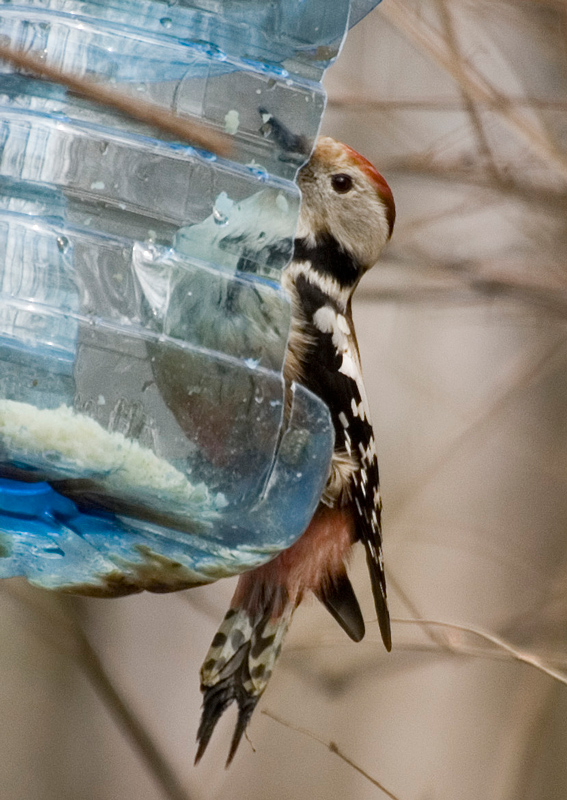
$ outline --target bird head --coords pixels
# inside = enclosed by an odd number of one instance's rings
[[[313,247],[332,237],[342,251],[356,263],[358,279],[376,262],[382,249],[391,236],[395,218],[395,206],[391,190],[386,181],[369,161],[349,147],[328,137],[320,137],[308,163],[300,170],[297,181],[302,193],[302,204],[296,237],[305,241],[308,246]]]

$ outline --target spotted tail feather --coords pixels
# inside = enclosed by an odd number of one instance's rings
[[[218,721],[226,709],[235,701],[238,707],[238,716],[226,765],[230,765],[252,714],[271,676],[275,664],[279,656],[284,638],[290,623],[294,608],[291,604],[286,604],[278,615],[274,616],[273,609],[252,615],[245,608],[231,608],[226,615],[213,641],[201,670],[201,690],[204,694],[202,715],[197,735],[198,747],[195,763],[199,762],[205,751]]]

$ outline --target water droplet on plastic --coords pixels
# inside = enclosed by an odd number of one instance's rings
[[[229,198],[226,192],[222,191],[216,198],[212,213],[214,221],[217,225],[224,225],[228,224],[230,213],[235,202]]]
[[[69,248],[70,243],[68,239],[64,236],[58,236],[56,240],[57,245],[58,249],[61,253],[66,253]]]
[[[155,261],[158,256],[158,251],[156,245],[151,241],[146,241],[144,245],[142,253],[144,258],[149,262]]]
[[[224,214],[216,207],[214,207],[212,212],[214,221],[217,225],[226,225],[228,222],[228,216]]]
[[[202,158],[210,162],[214,162],[217,160],[217,156],[209,151],[198,148],[192,148],[194,152],[198,154]]]
[[[164,17],[160,19],[160,24],[166,29],[170,29],[172,26],[172,22],[171,18],[167,17]]]
[[[259,181],[264,182],[268,179],[268,172],[262,167],[258,165],[252,164],[248,164],[247,166],[251,174],[255,176]]]
[[[269,61],[261,61],[253,58],[245,57],[241,60],[257,72],[276,75],[282,78],[286,78],[289,77],[289,72],[284,68],[280,66],[280,64]]]
[[[227,59],[227,55],[216,45],[205,40],[199,39],[191,42],[192,48],[197,52],[202,53],[210,58],[214,58],[215,60],[224,61]]]

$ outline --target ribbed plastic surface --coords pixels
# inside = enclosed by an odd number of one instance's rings
[[[334,437],[326,407],[300,386],[286,402],[282,371],[290,317],[289,303],[279,286],[279,274],[290,258],[299,204],[298,190],[292,181],[305,155],[283,152],[264,135],[262,112],[276,115],[303,141],[315,139],[324,105],[320,75],[337,53],[349,20],[349,2],[240,0],[179,2],[151,0],[30,0],[1,6],[0,38],[62,69],[111,84],[118,90],[209,121],[233,135],[233,162],[156,136],[154,131],[68,94],[64,88],[15,73],[0,64],[0,532],[0,577],[21,574],[44,586],[98,594],[119,594],[143,588],[162,591],[208,581],[255,566],[293,542],[307,526],[325,482]]]

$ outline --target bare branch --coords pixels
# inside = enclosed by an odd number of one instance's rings
[[[110,89],[94,81],[71,74],[47,65],[37,56],[0,44],[0,59],[8,62],[15,66],[31,72],[40,77],[63,85],[72,91],[93,102],[118,111],[175,137],[184,140],[222,156],[228,156],[232,147],[229,138],[208,126],[185,117],[178,116],[155,104],[141,101]]]
[[[567,156],[558,150],[554,142],[536,125],[520,112],[518,108],[509,102],[508,97],[500,92],[480,73],[470,63],[463,61],[457,66],[447,45],[435,30],[398,0],[391,0],[382,8],[382,14],[410,40],[453,77],[470,98],[485,105],[498,114],[507,127],[524,141],[536,155],[553,168],[565,179],[567,179]]]
[[[508,278],[479,276],[467,271],[459,271],[457,263],[452,270],[447,266],[453,277],[458,278],[458,282],[452,281],[444,285],[427,285],[422,282],[417,282],[410,285],[391,285],[366,287],[359,291],[359,301],[386,302],[398,302],[426,304],[435,302],[439,303],[468,304],[489,299],[497,299],[517,301],[544,311],[551,315],[562,319],[567,318],[567,291],[540,284],[522,282],[512,276]]]
[[[544,347],[542,354],[540,345],[526,357],[523,352],[519,363],[515,363],[513,368],[503,381],[500,387],[493,392],[493,402],[482,405],[472,416],[469,422],[464,428],[447,446],[439,456],[414,479],[411,486],[411,491],[403,499],[399,501],[395,512],[398,516],[402,514],[404,507],[412,501],[424,489],[443,466],[452,459],[465,443],[492,419],[503,410],[519,388],[523,388],[538,378],[552,359],[565,346],[565,338],[562,333],[551,345]]]
[[[476,137],[479,151],[484,158],[492,178],[498,183],[500,176],[486,135],[481,117],[474,100],[468,88],[466,80],[463,80],[464,76],[463,58],[461,52],[451,13],[446,0],[436,0],[443,26],[446,42],[453,56],[455,70],[459,76],[458,80],[464,105],[470,118],[472,127]]]
[[[540,671],[557,681],[567,686],[567,675],[551,667],[533,654],[515,647],[502,638],[481,629],[472,626],[427,619],[414,619],[392,618],[392,622],[399,624],[408,624],[439,627],[447,629],[471,634],[481,638],[509,654],[515,659]]]
[[[76,615],[62,597],[58,597],[58,611],[49,610],[42,604],[34,600],[31,592],[22,590],[14,583],[3,582],[1,589],[3,594],[18,602],[18,604],[37,619],[43,620],[43,624],[34,628],[47,644],[67,656],[71,656],[77,665],[89,680],[107,709],[137,750],[158,784],[160,784],[164,795],[169,800],[191,800],[192,795],[183,787],[174,770],[130,705],[114,685],[89,640]],[[61,626],[68,641],[53,635],[53,627],[57,632]]]
[[[366,97],[353,95],[343,96],[329,94],[327,107],[331,108],[348,109],[355,111],[403,111],[407,110],[414,111],[453,111],[462,109],[462,101],[449,98],[431,98],[370,99]],[[567,101],[526,96],[518,97],[507,95],[507,101],[510,105],[521,108],[538,109],[550,111],[567,111]]]
[[[262,710],[262,713],[281,725],[310,738],[325,746],[330,752],[336,755],[347,764],[358,772],[371,783],[379,789],[388,797],[392,800],[399,800],[398,796],[394,794],[387,789],[377,780],[370,775],[341,751],[335,742],[331,741],[327,741],[318,736],[314,733],[304,728],[295,725],[285,720],[269,710]]]

